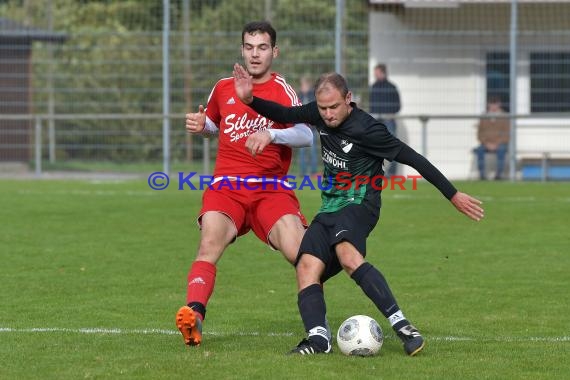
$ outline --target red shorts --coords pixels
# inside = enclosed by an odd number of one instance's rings
[[[300,206],[293,190],[283,188],[280,184],[268,184],[262,188],[261,184],[251,184],[246,187],[243,183],[231,182],[231,189],[228,182],[223,183],[219,182],[206,189],[203,194],[202,205],[198,218],[198,222],[201,227],[201,219],[205,212],[216,211],[225,214],[232,220],[238,232],[238,237],[252,230],[260,240],[268,244],[268,236],[276,222],[283,216],[289,214],[296,215],[300,218],[303,225],[307,227],[306,219],[300,210]]]

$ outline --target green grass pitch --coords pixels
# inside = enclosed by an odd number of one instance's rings
[[[381,220],[368,241],[368,259],[384,273],[403,310],[424,335],[428,345],[418,357],[408,358],[383,317],[345,274],[340,274],[325,285],[329,319],[334,330],[351,314],[366,314],[378,319],[387,337],[379,355],[371,358],[348,358],[336,349],[333,354],[310,357],[293,357],[285,355],[304,335],[297,308],[294,271],[277,252],[270,251],[251,234],[241,238],[227,250],[219,265],[216,288],[208,308],[203,345],[199,349],[185,347],[174,325],[175,312],[184,302],[187,271],[195,255],[199,234],[194,221],[201,202],[201,192],[171,188],[154,192],[144,179],[124,182],[86,181],[0,181],[0,379],[306,379],[567,379],[570,373],[570,185],[566,183],[458,183],[458,188],[484,200],[486,219],[476,224],[460,214],[430,185],[420,181],[417,191],[384,191]],[[312,218],[320,203],[319,191],[298,192],[306,217]]]

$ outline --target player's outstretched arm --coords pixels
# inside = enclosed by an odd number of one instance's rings
[[[484,211],[481,206],[482,202],[479,200],[467,194],[458,191],[451,199],[452,203],[458,211],[464,214],[470,218],[476,221],[480,221],[484,216]]]
[[[418,153],[406,144],[401,143],[403,146],[394,159],[399,162],[410,166],[417,170],[423,177],[437,188],[446,198],[450,200],[457,210],[474,220],[478,221],[482,219],[484,215],[481,205],[481,201],[457,190],[449,180],[432,164],[423,156]]]
[[[199,106],[198,112],[194,113],[187,113],[185,120],[186,131],[189,133],[202,133],[204,129],[206,122],[206,116],[203,104]]]
[[[315,124],[322,120],[320,116],[316,102],[312,102],[304,105],[289,107],[283,105],[272,101],[259,98],[253,95],[253,86],[251,77],[247,71],[240,64],[236,63],[233,70],[234,80],[234,85],[236,93],[242,102],[250,107],[260,114],[278,123],[306,123]]]

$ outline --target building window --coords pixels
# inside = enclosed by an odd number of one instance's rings
[[[531,113],[554,112],[570,112],[570,52],[536,52],[530,54],[530,65],[531,107]]]
[[[487,102],[491,96],[498,96],[501,100],[504,108],[508,113],[510,98],[510,71],[509,52],[489,52],[486,56],[486,86],[487,84],[486,96]]]

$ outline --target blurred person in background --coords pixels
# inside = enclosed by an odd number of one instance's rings
[[[401,109],[400,96],[397,88],[388,78],[387,68],[385,64],[380,63],[375,66],[374,71],[375,82],[371,86],[369,97],[370,114],[391,115],[398,113]],[[396,120],[389,118],[383,118],[382,121],[392,135],[397,136],[397,125]],[[389,177],[396,174],[397,169],[396,164],[392,162],[389,164],[386,176]]]
[[[486,180],[485,153],[491,153],[496,154],[497,159],[496,170],[494,180],[501,180],[504,172],[506,155],[510,138],[510,119],[503,117],[492,117],[481,119],[478,125],[477,135],[480,145],[474,149],[476,155],[480,180]],[[488,100],[486,112],[488,116],[497,115],[505,115],[505,111],[503,108],[501,98],[495,95],[491,95]]]

